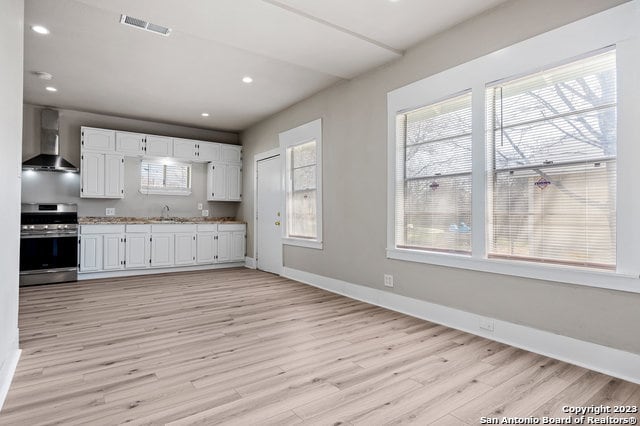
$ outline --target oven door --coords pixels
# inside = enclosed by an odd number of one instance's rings
[[[62,278],[65,280],[75,280],[71,276],[77,274],[77,269],[78,243],[77,234],[72,234],[24,235],[21,237],[20,254],[20,266],[21,282],[23,275],[40,274],[50,274],[48,278],[43,276],[38,280],[44,282],[59,282]]]

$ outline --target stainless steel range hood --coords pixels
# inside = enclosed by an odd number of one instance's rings
[[[41,115],[41,153],[22,163],[22,170],[50,171],[61,172],[78,172],[79,169],[59,155],[59,115],[58,111],[47,109],[43,109]]]

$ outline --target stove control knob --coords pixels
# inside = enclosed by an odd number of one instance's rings
[[[48,225],[44,225],[43,227],[44,229],[48,229]]]
[[[29,229],[35,229],[35,227],[36,226],[33,225],[29,226]]]
[[[64,225],[64,229],[68,229],[68,225]]]
[[[23,225],[22,228],[24,230],[28,229],[28,226],[27,225]]]
[[[58,225],[57,227],[58,229],[62,229],[62,225]]]

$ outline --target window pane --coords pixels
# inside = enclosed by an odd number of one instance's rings
[[[176,191],[177,190],[189,190],[191,186],[190,181],[191,166],[184,164],[166,164],[143,161],[141,164],[140,175],[140,179],[141,189]]]
[[[490,244],[492,254],[505,256],[577,264],[588,266],[614,267],[616,260],[616,199],[616,174],[615,161],[607,163],[591,163],[566,167],[554,167],[541,170],[523,170],[497,173],[494,186],[493,237]]]
[[[399,246],[418,248],[424,248],[447,251],[464,252],[471,252],[471,175],[452,177],[446,177],[435,179],[421,179],[408,181],[406,185],[404,209],[404,229],[400,230],[404,235],[404,243]]]
[[[315,165],[316,161],[316,141],[312,141],[291,148],[291,155],[293,168],[296,168],[311,165]]]
[[[472,164],[471,141],[471,92],[464,94],[397,116],[398,128],[398,156],[403,162],[397,166],[396,185],[396,246],[404,248],[471,253],[471,170]]]
[[[186,165],[167,165],[165,171],[166,169],[166,188],[171,189],[189,189],[189,171],[190,167]]]
[[[490,255],[527,260],[614,269],[616,264],[616,113],[616,70],[615,49],[489,88],[488,122],[490,126],[490,158],[495,175],[488,190],[492,208],[489,249]]]
[[[313,190],[299,191],[291,193],[290,206],[290,220],[289,235],[293,237],[310,238],[317,238],[316,207],[316,189]]]
[[[315,165],[294,169],[293,172],[293,191],[298,191],[302,190],[315,189],[316,185],[316,169]]]
[[[163,188],[164,184],[164,166],[161,164],[142,162],[141,169],[141,188],[154,188],[159,189]]]

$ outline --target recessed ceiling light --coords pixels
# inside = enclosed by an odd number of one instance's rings
[[[45,89],[50,92],[57,92],[57,89],[56,88],[51,86],[47,86]]]
[[[249,76],[244,76],[246,77],[243,77],[242,81],[245,83],[249,84],[253,82],[253,78]]]
[[[45,35],[50,33],[50,32],[46,27],[39,25],[30,26],[32,27],[30,28],[36,33]]]
[[[200,116],[204,117],[208,117],[211,115],[208,113],[204,112],[200,114],[202,115]]]

